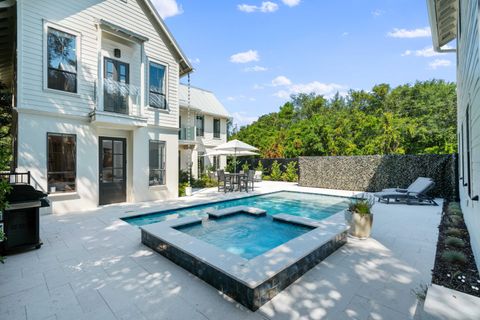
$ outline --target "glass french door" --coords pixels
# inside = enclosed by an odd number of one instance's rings
[[[129,64],[105,57],[104,64],[104,111],[115,112],[117,113],[128,114],[129,110],[128,106],[129,102]]]
[[[126,200],[126,139],[122,138],[100,137],[99,140],[99,204],[102,205],[114,203],[125,202]]]

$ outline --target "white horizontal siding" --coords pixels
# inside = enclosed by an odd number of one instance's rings
[[[478,5],[477,1],[461,1],[460,16],[461,14],[461,23],[457,46],[458,46],[457,55],[458,63],[457,76],[458,108],[457,112],[458,120],[458,131],[460,139],[463,136],[464,151],[462,148],[461,139],[459,145],[459,152],[460,156],[459,163],[459,175],[465,180],[460,180],[460,194],[462,207],[470,234],[473,249],[476,257],[477,264],[480,268],[480,201],[471,201],[471,197],[480,195],[480,79],[479,52],[480,54],[478,27],[479,29],[478,12]],[[468,187],[467,174],[466,139],[466,132],[467,128],[466,117],[467,107],[470,106],[470,133],[471,167],[470,176],[471,196],[468,195]],[[460,131],[463,124],[463,132]]]
[[[156,24],[146,8],[134,0],[130,0],[126,2],[118,0],[84,0],[68,1],[46,0],[41,1],[25,0],[19,0],[21,33],[18,46],[21,61],[19,65],[21,76],[19,92],[21,104],[18,108],[27,108],[66,113],[73,112],[82,112],[86,115],[94,108],[96,102],[94,98],[95,83],[98,79],[98,46],[96,22],[102,19],[149,38],[145,45],[145,55],[168,66],[167,93],[167,98],[169,105],[169,113],[161,112],[147,109],[145,114],[149,116],[149,124],[165,127],[178,127],[178,102],[179,68],[173,49],[167,45],[166,37]],[[75,31],[81,34],[80,58],[78,66],[78,95],[72,95],[43,90],[43,19]],[[140,73],[136,69],[134,82],[139,82]]]

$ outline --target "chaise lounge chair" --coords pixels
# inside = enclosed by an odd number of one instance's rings
[[[433,198],[427,195],[427,192],[434,187],[435,183],[429,178],[420,177],[411,184],[407,189],[403,189],[395,188],[385,189],[380,192],[375,193],[374,196],[377,197],[379,202],[390,203],[391,198],[396,202],[404,202],[408,204],[424,204],[422,203],[437,205]]]

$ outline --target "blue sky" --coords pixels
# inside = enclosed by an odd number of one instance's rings
[[[435,54],[432,49],[426,4],[424,0],[275,0],[268,1],[244,0],[152,0],[180,45],[191,61],[196,71],[192,76],[193,85],[213,91],[231,114],[239,125],[247,124],[263,114],[275,111],[294,93],[315,91],[328,97],[338,91],[343,94],[350,89],[370,89],[373,85],[384,82],[396,85],[435,78],[455,81],[455,53]]]

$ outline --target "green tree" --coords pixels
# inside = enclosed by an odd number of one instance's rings
[[[370,91],[360,90],[351,90],[344,98],[338,93],[329,99],[313,94],[305,94],[293,95],[290,101],[281,106],[279,110],[260,117],[257,121],[240,129],[232,137],[256,146],[264,158],[276,158],[306,156],[393,154],[417,154],[434,153],[443,154],[456,152],[456,85],[442,80],[432,80],[428,81],[420,81],[391,88],[388,84],[377,84]]]

